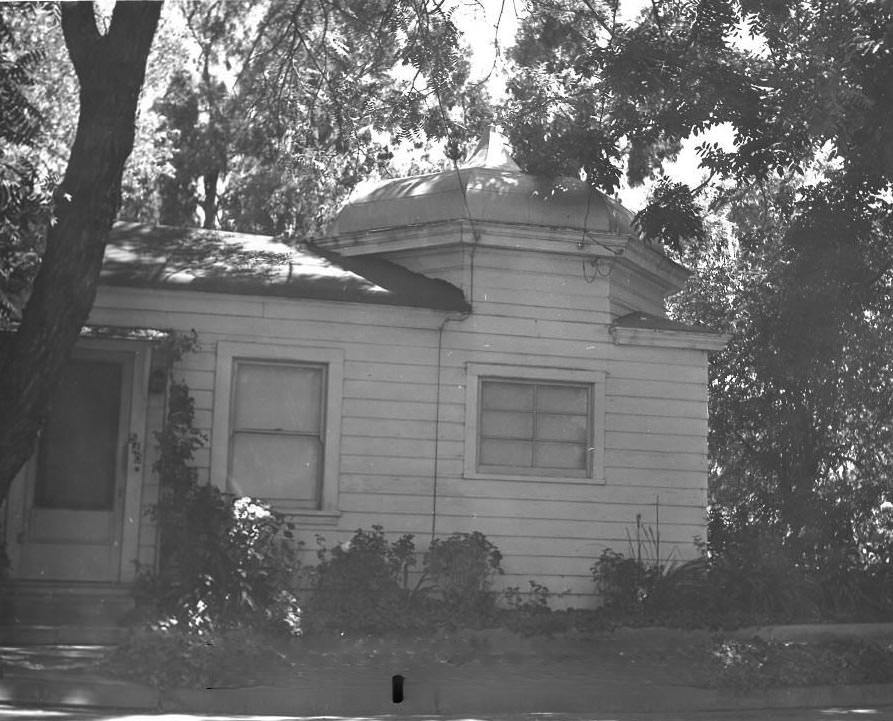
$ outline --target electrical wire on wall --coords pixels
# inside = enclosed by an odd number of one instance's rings
[[[470,311],[456,317],[446,317],[438,327],[436,369],[435,425],[434,430],[434,457],[432,499],[431,537],[432,541],[436,536],[439,467],[439,449],[441,414],[442,364],[442,355],[443,333],[448,322],[459,322],[465,320],[471,313]]]
[[[472,234],[472,241],[469,257],[468,302],[471,309],[459,316],[445,318],[439,326],[437,332],[436,384],[434,441],[434,459],[432,485],[431,539],[436,539],[439,471],[439,457],[441,414],[443,336],[446,325],[451,322],[462,322],[473,313],[474,295],[475,255],[480,239],[480,233],[471,212],[466,189],[456,157],[452,157],[451,161],[463,202],[464,213]],[[443,116],[446,121],[446,115],[438,93],[438,101]]]
[[[609,260],[602,266],[603,257],[596,255],[581,259],[584,282],[591,284],[599,277],[606,278],[611,275],[613,265]],[[580,239],[577,244],[579,249],[583,250],[587,242],[592,242],[610,252],[615,258],[623,254],[623,249],[613,248],[595,238],[589,236],[588,225],[593,194],[597,191],[587,186],[587,197],[586,210]],[[593,270],[591,276],[587,269],[587,265],[591,266]]]

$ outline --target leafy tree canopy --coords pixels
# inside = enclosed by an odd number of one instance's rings
[[[393,154],[386,136],[444,139],[455,145],[488,121],[483,89],[467,85],[469,69],[451,13],[444,5],[407,2],[212,2],[180,1],[167,10],[187,29],[188,61],[170,71],[153,107],[159,118],[157,132],[170,149],[166,168],[156,185],[149,176],[158,170],[148,163],[127,206],[135,217],[171,224],[194,224],[199,206],[204,226],[259,232],[301,234],[317,230],[345,194],[366,176],[386,171]]]
[[[624,173],[632,186],[659,172],[663,161],[675,157],[683,140],[722,123],[733,129],[735,148],[726,151],[714,143],[703,143],[699,149],[702,167],[717,179],[728,179],[738,186],[763,181],[775,174],[804,170],[819,149],[830,150],[842,169],[837,181],[863,187],[868,195],[889,188],[893,164],[893,129],[887,120],[893,112],[893,61],[893,8],[879,1],[814,0],[656,0],[632,22],[620,21],[618,0],[528,0],[528,14],[511,55],[517,68],[508,85],[511,101],[503,116],[522,165],[534,172],[580,174],[609,194],[616,190]],[[698,209],[686,188],[661,186],[653,199],[654,211],[638,218],[645,234],[677,248],[685,241],[699,238],[701,226],[690,221]]]
[[[42,168],[40,134],[46,119],[33,95],[38,84],[37,69],[47,57],[33,37],[23,37],[18,34],[21,26],[35,28],[46,23],[46,13],[37,7],[19,8],[17,13],[11,12],[12,8],[5,6],[0,11],[0,98],[4,107],[0,122],[0,238],[0,329],[20,315],[29,285],[38,266],[41,249],[41,234],[45,229],[49,199],[47,187],[47,174]],[[28,23],[21,23],[22,12],[29,14]]]
[[[843,182],[837,172],[821,183],[805,187],[801,178],[789,175],[750,189],[729,205],[723,219],[710,224],[706,242],[688,251],[686,261],[696,270],[684,292],[672,300],[671,310],[677,318],[710,325],[732,334],[728,348],[710,358],[710,421],[711,497],[717,508],[740,515],[737,523],[766,525],[780,530],[805,561],[830,552],[850,554],[870,533],[879,504],[893,495],[893,327],[893,246],[893,205],[864,192]]]

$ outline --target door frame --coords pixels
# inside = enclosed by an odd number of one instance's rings
[[[126,422],[127,434],[119,443],[126,443],[125,464],[122,481],[123,491],[120,501],[120,523],[117,523],[117,540],[120,545],[118,556],[117,583],[132,583],[136,576],[139,545],[140,523],[143,515],[141,510],[147,425],[147,406],[151,348],[146,342],[122,339],[98,338],[80,338],[71,356],[76,359],[81,351],[89,351],[90,355],[105,352],[118,355],[127,354],[132,364],[132,369],[129,405],[129,417]],[[33,499],[27,497],[34,484],[25,482],[36,473],[37,453],[35,448],[35,453],[19,473],[12,485],[7,499],[6,546],[11,564],[13,580],[21,562],[20,535],[25,530],[26,516]]]

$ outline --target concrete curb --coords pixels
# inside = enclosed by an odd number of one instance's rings
[[[38,672],[22,667],[0,668],[0,703],[16,705],[63,706],[230,714],[325,715],[353,716],[375,714],[499,714],[518,712],[589,713],[701,712],[715,710],[755,710],[769,708],[812,708],[869,705],[893,705],[893,684],[770,688],[744,694],[723,690],[657,684],[634,676],[565,675],[561,665],[551,666],[541,645],[529,639],[500,639],[496,646],[512,648],[522,655],[544,660],[535,674],[508,666],[495,676],[491,670],[420,668],[405,675],[403,704],[394,704],[391,699],[391,675],[382,670],[348,668],[325,675],[321,670],[274,685],[225,688],[159,690],[143,684],[118,680],[81,670],[45,670]],[[749,627],[725,635],[730,638],[759,638],[776,641],[813,642],[842,638],[893,639],[893,624],[839,624],[829,625]],[[690,637],[692,633],[673,629],[650,628],[646,629],[618,629],[601,640],[622,643],[626,638],[644,637],[656,648],[675,645],[681,636]],[[711,632],[698,632],[708,639]]]
[[[330,694],[324,689],[290,689],[258,687],[247,689],[219,689],[200,691],[177,691],[164,699],[163,710],[182,712],[287,715],[329,715],[350,716],[380,714],[500,714],[524,712],[579,713],[630,713],[747,710],[893,704],[893,684],[864,687],[812,687],[773,689],[758,694],[736,695],[710,690],[686,687],[608,687],[581,689],[578,685],[557,683],[547,686],[532,684],[519,688],[515,686],[498,689],[446,684],[417,688],[407,684],[405,701],[399,705],[393,704],[381,687],[361,686],[332,688]]]
[[[127,629],[122,627],[102,626],[78,626],[68,625],[50,626],[28,625],[0,625],[0,644],[5,646],[12,645],[20,646],[35,645],[111,645],[121,643],[126,637]]]
[[[81,677],[74,675],[58,676],[8,675],[0,679],[0,702],[12,705],[22,705],[96,707],[154,710],[159,707],[159,694],[155,689],[136,683],[96,677]]]
[[[766,641],[794,642],[799,643],[813,643],[839,640],[888,641],[893,639],[893,623],[842,623],[840,624],[801,624],[742,628],[726,634],[726,637],[745,640],[756,637]]]
[[[144,685],[92,676],[25,674],[0,679],[0,702],[13,705],[96,707],[173,712],[217,714],[296,715],[446,714],[536,712],[570,713],[671,712],[781,708],[806,708],[893,704],[893,684],[777,688],[746,694],[690,687],[606,682],[583,686],[578,682],[507,676],[503,685],[459,679],[406,679],[404,703],[394,704],[390,697],[390,676],[383,674],[380,680],[367,678],[353,681],[336,676],[311,683],[299,683],[291,687],[265,686],[160,691]]]

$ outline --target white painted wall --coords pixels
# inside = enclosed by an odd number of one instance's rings
[[[455,531],[483,531],[504,555],[501,585],[526,587],[530,578],[566,595],[563,605],[590,605],[594,588],[589,568],[606,546],[627,553],[638,515],[653,528],[659,508],[663,559],[691,557],[694,537],[703,536],[706,495],[706,350],[615,344],[609,331],[611,278],[585,273],[580,256],[479,246],[472,255],[469,248],[419,254],[415,268],[474,289],[473,314],[464,319],[425,309],[148,289],[101,287],[90,321],[96,324],[197,331],[201,349],[184,357],[174,373],[192,388],[198,426],[211,437],[215,405],[229,400],[216,394],[217,343],[222,341],[287,346],[300,361],[302,348],[337,348],[343,355],[340,467],[336,517],[298,516],[310,552],[317,532],[333,543],[378,523],[392,534],[415,533],[421,551],[432,529],[437,445],[437,532],[441,537]],[[604,426],[603,477],[562,482],[525,477],[466,477],[466,386],[468,364],[496,364],[537,369],[548,378],[554,369],[589,372],[604,379],[604,407],[595,409]],[[148,560],[156,539],[146,515],[140,535],[140,560]],[[201,479],[210,479],[210,451],[202,448],[195,456]],[[150,484],[143,495],[145,504],[153,503],[158,488]],[[160,411],[153,407],[149,419],[158,424]],[[398,259],[412,266],[412,253]]]

